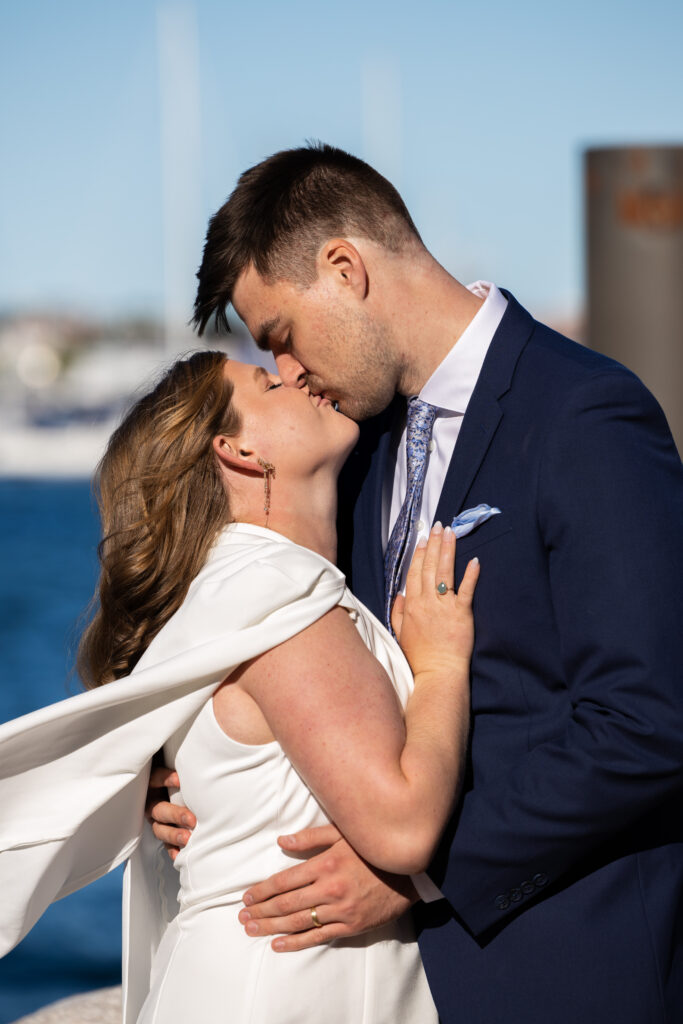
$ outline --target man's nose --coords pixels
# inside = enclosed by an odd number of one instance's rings
[[[285,386],[301,388],[306,385],[306,371],[302,364],[289,353],[281,353],[275,357],[278,373]]]

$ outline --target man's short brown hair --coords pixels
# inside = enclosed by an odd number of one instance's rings
[[[285,279],[307,286],[316,279],[316,256],[326,239],[337,236],[366,238],[396,252],[409,243],[421,240],[401,196],[391,184],[365,162],[341,150],[325,144],[317,143],[300,148],[278,152],[242,174],[231,196],[209,222],[201,267],[197,275],[199,282],[192,321],[200,336],[215,313],[217,330],[229,331],[226,312],[237,278],[251,264],[268,281]]]

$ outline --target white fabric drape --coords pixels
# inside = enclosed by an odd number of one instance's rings
[[[265,529],[235,523],[222,531],[202,571],[192,583],[183,605],[154,640],[130,676],[0,726],[0,956],[5,954],[23,938],[51,902],[71,893],[130,858],[124,886],[124,1021],[134,1023],[146,995],[151,961],[165,925],[176,913],[177,874],[143,818],[151,757],[173,733],[196,714],[222,680],[237,666],[296,634],[343,600],[345,577],[327,560]]]

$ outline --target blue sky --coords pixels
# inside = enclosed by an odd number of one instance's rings
[[[189,303],[207,217],[225,200],[241,170],[278,149],[319,137],[367,158],[398,185],[429,248],[460,280],[490,277],[510,289],[534,312],[574,310],[581,304],[583,288],[581,151],[589,144],[683,141],[683,4],[678,0],[560,3],[490,0],[487,5],[429,0],[409,4],[352,0],[339,4],[298,0],[242,3],[190,0],[183,7],[189,28],[196,27],[199,83],[198,142],[183,148],[191,185],[182,245]],[[143,0],[6,0],[0,6],[0,136],[2,143],[0,206],[0,310],[54,306],[97,314],[162,313],[164,290],[164,235],[158,11],[170,5]]]

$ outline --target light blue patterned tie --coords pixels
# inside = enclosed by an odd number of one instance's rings
[[[385,622],[391,632],[390,613],[401,575],[401,567],[408,540],[411,535],[421,503],[427,461],[428,447],[437,408],[413,396],[408,400],[406,445],[407,465],[407,488],[405,498],[394,526],[386,548],[384,563],[385,591]]]

